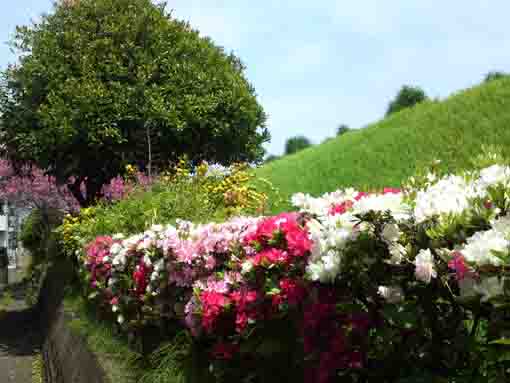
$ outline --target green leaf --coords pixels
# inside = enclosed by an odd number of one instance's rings
[[[500,339],[489,342],[489,344],[506,345],[510,346],[510,339],[508,338],[500,338]]]

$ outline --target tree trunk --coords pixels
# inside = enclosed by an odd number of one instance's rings
[[[78,201],[79,205],[83,207],[86,203],[85,197],[83,195],[81,191],[81,185],[83,181],[83,177],[79,177],[71,184],[67,185],[69,190],[76,199]]]
[[[147,145],[148,147],[148,166],[147,164],[148,170],[148,175],[150,179],[152,175],[151,171],[152,167],[152,149],[151,144],[150,129],[148,124],[146,124]]]

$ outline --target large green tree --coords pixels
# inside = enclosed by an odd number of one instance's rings
[[[428,99],[428,98],[425,92],[422,88],[414,86],[404,85],[399,91],[394,99],[390,103],[387,110],[386,116],[400,111],[406,108],[412,107],[419,103],[424,101]]]
[[[261,144],[269,140],[264,111],[257,101],[254,89],[245,78],[243,63],[232,54],[227,54],[209,39],[202,37],[186,23],[174,19],[165,9],[165,4],[156,5],[150,0],[77,0],[57,3],[51,12],[32,25],[17,27],[12,44],[20,53],[18,64],[12,65],[4,72],[0,96],[1,127],[6,154],[13,163],[34,163],[61,182],[73,182],[68,186],[82,205],[89,205],[99,194],[102,186],[121,171],[126,163],[136,163],[143,168],[163,167],[185,153],[193,162],[205,159],[226,164],[236,161],[260,162],[265,154]],[[86,185],[86,194],[79,189],[82,183]]]

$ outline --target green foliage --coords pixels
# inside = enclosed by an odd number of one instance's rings
[[[280,202],[277,191],[263,179],[250,177],[243,167],[235,167],[230,176],[223,178],[210,177],[203,174],[207,169],[199,165],[196,176],[190,177],[187,168],[177,168],[178,173],[173,176],[163,176],[147,191],[142,189],[133,191],[128,197],[113,204],[107,203],[100,203],[94,207],[83,208],[78,217],[66,216],[63,224],[57,230],[61,245],[67,255],[74,255],[75,251],[96,237],[102,235],[112,235],[118,233],[129,235],[143,232],[155,224],[174,224],[178,219],[191,221],[196,223],[219,222],[233,215],[256,215],[265,214],[273,208],[272,204]],[[258,192],[263,186],[266,192]]]
[[[283,199],[289,201],[291,195],[297,192],[303,192],[318,195],[341,188],[350,186],[364,190],[376,189],[386,187],[399,187],[403,181],[416,173],[416,169],[437,159],[441,159],[440,168],[452,171],[469,168],[480,153],[483,144],[502,148],[502,155],[509,159],[510,135],[507,130],[510,123],[510,78],[505,78],[490,82],[456,94],[442,102],[426,101],[411,109],[405,110],[360,130],[354,130],[345,135],[291,156],[267,164],[257,169],[254,173],[269,180],[281,193]],[[290,201],[276,207],[274,212],[290,209]]]
[[[20,240],[24,248],[30,251],[33,259],[45,259],[57,253],[55,242],[55,237],[52,232],[54,228],[61,224],[62,220],[62,213],[56,210],[38,209],[33,209],[27,218],[23,222],[20,232]]]
[[[345,124],[340,124],[337,129],[336,134],[338,136],[340,136],[350,131],[351,129]]]
[[[62,223],[63,214],[59,210],[43,209],[33,209],[23,222],[20,231],[20,240],[24,248],[30,252],[30,262],[25,272],[24,279],[26,283],[26,289],[25,300],[28,305],[34,305],[38,299],[40,288],[50,262],[58,258],[61,253],[58,244],[58,235],[52,231]]]
[[[484,79],[484,82],[488,82],[501,79],[510,76],[507,73],[499,71],[492,71],[488,73],[487,74]]]
[[[312,146],[312,144],[309,139],[303,136],[296,136],[291,138],[290,138],[286,141],[285,148],[285,154],[287,155],[295,153],[304,149],[308,147]]]
[[[400,111],[406,108],[409,108],[428,99],[425,93],[420,87],[416,87],[405,85],[399,90],[394,100],[393,99],[390,103],[387,110],[386,115],[387,116]]]
[[[138,383],[155,383],[159,382],[172,383],[186,383],[188,377],[191,369],[189,363],[192,357],[192,341],[189,334],[185,331],[181,331],[169,342],[165,343],[152,353],[149,359],[149,367],[145,369]]]
[[[14,303],[14,299],[12,295],[9,291],[3,291],[0,296],[0,313],[2,313],[4,311],[8,310],[9,307]]]
[[[39,352],[34,356],[32,364],[32,383],[44,383],[44,369],[44,359],[41,353]]]
[[[73,239],[65,236],[70,235],[79,241],[78,247],[100,235],[113,234],[121,232],[129,235],[142,232],[154,224],[175,223],[176,219],[185,219],[200,222],[204,222],[212,219],[219,220],[223,218],[224,212],[222,208],[217,209],[210,205],[204,204],[203,195],[199,186],[193,183],[186,184],[184,183],[178,184],[163,182],[157,184],[148,192],[140,191],[132,193],[129,197],[112,205],[101,203],[94,207],[83,210],[71,233],[67,234],[65,230],[66,226],[61,226],[64,242],[69,243]],[[70,247],[74,249],[76,245]]]
[[[245,78],[243,64],[232,54],[227,54],[209,39],[202,37],[186,23],[171,18],[162,5],[154,5],[151,0],[81,0],[68,6],[56,5],[52,13],[42,16],[41,20],[33,25],[18,27],[12,45],[20,51],[20,63],[5,70],[0,99],[0,108],[8,156],[16,162],[33,162],[63,183],[74,177],[70,190],[83,206],[91,204],[100,193],[101,186],[122,171],[126,163],[136,163],[142,168],[149,166],[161,169],[184,153],[195,163],[203,159],[226,164],[236,161],[256,162],[262,160],[264,151],[261,145],[270,138],[264,125],[266,117],[256,98],[255,91]],[[81,196],[80,183],[85,181],[86,197]]]
[[[41,248],[44,234],[41,225],[41,213],[38,209],[34,209],[24,221],[21,227],[20,234],[20,240],[24,248],[30,251],[34,254],[38,254],[41,253]]]
[[[280,156],[271,154],[272,155],[268,155],[264,161],[264,163],[268,163],[276,160],[280,158]]]

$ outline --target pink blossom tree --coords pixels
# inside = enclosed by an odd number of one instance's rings
[[[70,191],[66,184],[60,186],[54,177],[46,175],[44,171],[35,167],[30,168],[26,167],[21,171],[15,171],[13,167],[8,160],[0,159],[0,199],[5,200],[16,206],[24,208],[53,209],[65,212],[77,212],[80,208],[80,204]],[[147,189],[154,182],[155,177],[147,176],[143,172],[137,171],[127,180],[120,175],[114,178],[108,183],[102,186],[101,195],[104,200],[111,202],[119,200],[124,198],[138,186]],[[81,192],[85,195],[85,189],[82,184]],[[73,179],[68,182],[73,184]]]
[[[11,204],[18,207],[31,209],[36,208],[43,210],[52,209],[60,210],[66,212],[71,212],[79,210],[79,206],[78,202],[70,192],[66,185],[58,185],[54,177],[46,175],[43,170],[35,167],[30,168],[26,167],[21,173],[15,171],[9,161],[0,158],[0,199],[7,201]]]
[[[137,186],[147,190],[154,182],[156,178],[155,176],[149,176],[137,170],[129,179],[127,179],[119,175],[103,186],[101,191],[101,195],[104,200],[112,202],[123,199],[133,191],[134,191]]]

